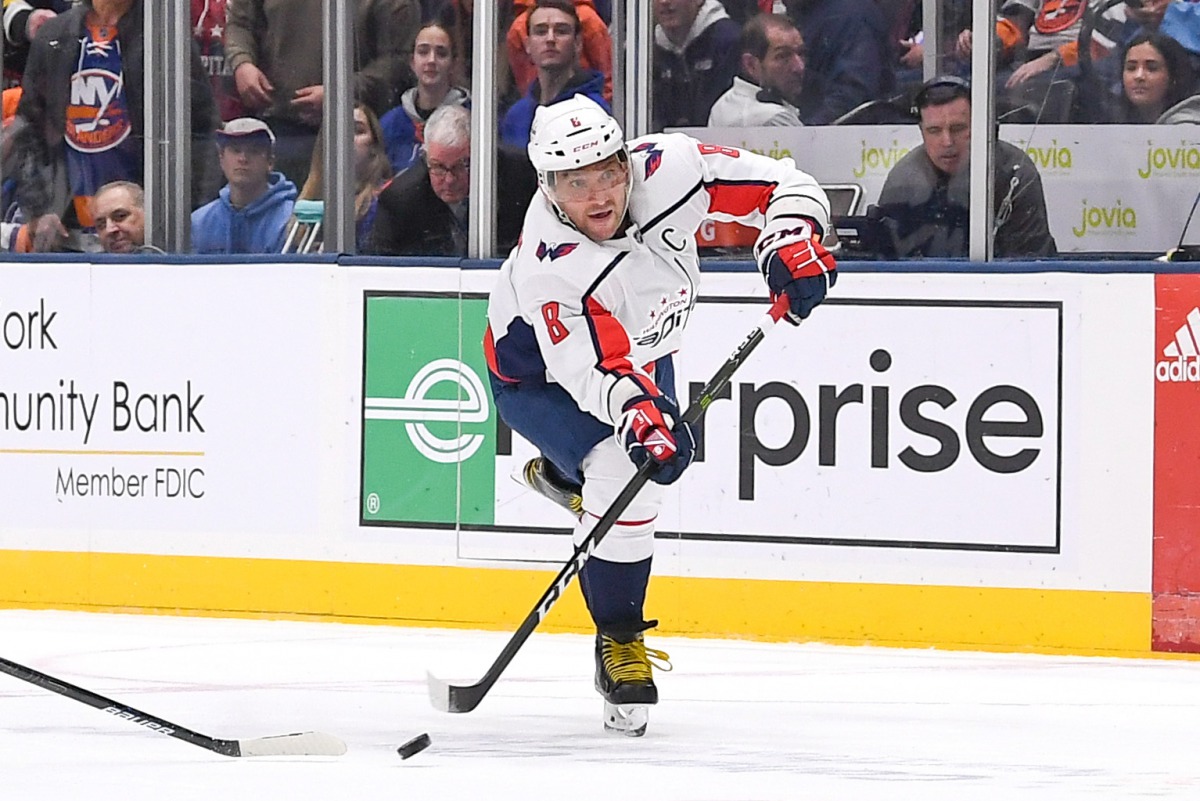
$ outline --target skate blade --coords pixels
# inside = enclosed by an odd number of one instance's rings
[[[649,709],[648,705],[614,705],[606,702],[604,709],[604,727],[606,732],[632,737],[642,737],[647,730]]]
[[[536,492],[536,488],[531,485],[525,478],[524,473],[525,469],[525,465],[521,464],[509,474],[511,480],[528,490]]]
[[[560,502],[554,498],[547,495],[542,492],[525,478],[525,465],[520,465],[509,474],[510,479],[525,489],[532,492],[571,514],[577,520],[582,517],[583,511],[581,498],[579,498],[578,504],[578,508]]]

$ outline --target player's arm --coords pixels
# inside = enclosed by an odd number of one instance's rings
[[[716,219],[732,221],[760,228],[760,234],[753,248],[753,255],[773,296],[787,294],[791,304],[789,320],[796,323],[824,300],[827,290],[837,282],[836,262],[821,241],[830,223],[829,201],[824,191],[812,176],[797,169],[791,158],[773,159],[736,148],[714,146],[696,142],[696,147],[705,187],[710,197],[709,215]]]

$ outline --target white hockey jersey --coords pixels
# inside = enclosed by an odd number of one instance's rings
[[[697,298],[700,273],[695,235],[704,220],[734,221],[762,229],[754,250],[760,264],[776,249],[811,235],[829,227],[829,205],[825,193],[811,176],[796,169],[791,159],[776,160],[739,149],[703,144],[685,134],[656,134],[630,141],[632,188],[629,207],[630,227],[618,238],[596,243],[560,219],[548,199],[540,191],[527,212],[521,240],[503,264],[489,302],[485,351],[491,373],[504,382],[555,382],[561,385],[584,411],[615,426],[625,402],[640,393],[645,382],[652,382],[653,362],[676,351]]]

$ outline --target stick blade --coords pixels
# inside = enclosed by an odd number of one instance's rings
[[[431,673],[427,671],[427,685],[432,706],[439,711],[450,713],[464,713],[472,711],[480,702],[484,694],[479,685],[467,686],[455,686],[438,678]]]
[[[451,705],[451,689],[449,684],[433,675],[432,673],[427,671],[426,677],[429,696],[432,706],[439,711],[447,713],[452,712]]]
[[[341,756],[347,752],[347,747],[343,741],[331,735],[319,732],[304,732],[237,741],[241,757],[272,756]]]

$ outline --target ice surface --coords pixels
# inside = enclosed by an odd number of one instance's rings
[[[1053,657],[649,637],[653,646],[670,652],[676,670],[658,675],[661,700],[641,740],[603,733],[600,700],[591,687],[592,643],[585,636],[535,634],[477,710],[460,716],[436,712],[426,698],[425,670],[457,682],[478,680],[510,635],[500,633],[312,623],[29,611],[0,611],[0,655],[213,737],[238,739],[313,730],[336,734],[350,747],[343,757],[231,759],[150,731],[5,675],[0,675],[0,788],[4,798],[24,801],[192,799],[485,799],[489,801],[848,799],[1200,799],[1200,661]],[[432,747],[403,761],[395,748],[421,732],[430,733]]]

